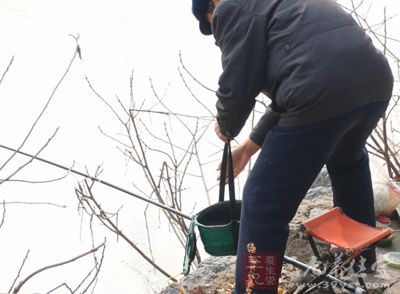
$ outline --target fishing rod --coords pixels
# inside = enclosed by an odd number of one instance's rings
[[[152,200],[143,196],[136,194],[125,189],[108,182],[86,174],[82,172],[72,169],[51,161],[38,157],[10,147],[5,146],[0,144],[0,148],[6,149],[31,158],[59,168],[76,174],[91,180],[102,184],[117,190],[144,201],[154,205],[171,212],[189,220],[192,220],[192,217],[183,213],[182,212],[168,206]]]
[[[107,186],[154,205],[178,215],[189,220],[192,220],[192,217],[170,207],[147,198],[136,194],[108,182],[86,174],[76,170],[72,169],[51,161],[26,153],[0,144],[0,148],[6,149],[42,162],[76,174],[91,180],[102,184]],[[299,261],[284,255],[284,261],[293,265],[301,269],[310,271],[313,275],[318,276],[323,276],[329,280],[330,282],[334,282],[338,285],[347,289],[354,293],[365,294],[366,292],[364,289],[358,286],[339,279],[335,277],[330,275],[326,275],[318,269],[307,265]]]

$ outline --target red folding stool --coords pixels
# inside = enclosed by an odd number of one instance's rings
[[[375,243],[391,234],[391,230],[377,228],[358,222],[344,214],[341,208],[336,207],[328,211],[303,223],[302,227],[308,238],[313,251],[317,259],[322,263],[321,257],[314,240],[316,238],[326,243],[337,246],[342,249],[343,254],[341,258],[327,264],[321,273],[304,288],[298,293],[309,293],[321,287],[322,284],[328,282],[328,288],[330,293],[335,293],[331,284],[327,276],[339,269],[349,264],[367,248]],[[358,274],[358,279],[361,286],[367,291],[363,277]],[[359,290],[359,287],[354,288]]]

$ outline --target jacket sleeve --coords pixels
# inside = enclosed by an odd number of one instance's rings
[[[219,79],[219,88],[216,93],[218,100],[216,105],[217,111],[217,119],[221,132],[228,137],[235,138],[243,127],[255,103],[255,97],[260,93],[264,86],[266,79],[266,60],[267,56],[266,47],[266,22],[265,17],[251,14],[236,1],[222,1],[214,12],[212,23],[212,29],[216,41],[216,45],[220,48],[222,55],[222,65],[223,71]]]
[[[249,137],[255,143],[261,147],[265,139],[270,131],[279,121],[279,114],[273,111],[270,105],[266,110],[264,114],[253,129]]]

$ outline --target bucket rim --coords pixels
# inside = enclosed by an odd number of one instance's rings
[[[209,228],[222,228],[227,226],[231,224],[233,222],[225,223],[227,224],[215,225],[206,225],[202,224],[197,221],[198,214],[197,214],[194,219],[195,223],[198,227]],[[240,224],[240,220],[235,221]]]

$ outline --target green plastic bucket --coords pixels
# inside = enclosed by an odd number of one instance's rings
[[[235,199],[234,206],[234,220],[231,220],[231,207],[229,201],[220,202],[206,208],[196,215],[195,220],[197,226],[206,252],[213,256],[219,256],[236,255],[240,219],[241,201]]]
[[[230,144],[226,143],[224,149],[221,167],[219,201],[213,205],[209,206],[193,216],[188,232],[185,249],[185,254],[183,266],[183,272],[186,276],[189,273],[191,264],[195,256],[196,248],[196,239],[195,228],[197,225],[205,251],[213,256],[223,256],[236,255],[239,231],[241,205],[241,201],[235,199],[235,195],[232,156]],[[229,201],[224,201],[226,177],[228,173]]]

